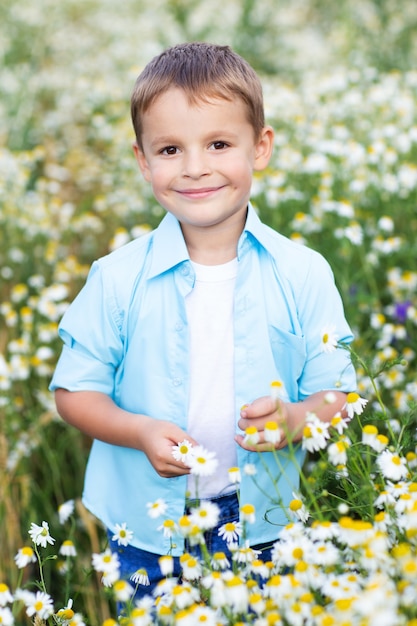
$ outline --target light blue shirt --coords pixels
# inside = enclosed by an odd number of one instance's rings
[[[187,411],[189,392],[189,352],[185,298],[193,288],[195,276],[179,223],[171,214],[167,214],[157,229],[117,250],[93,264],[86,284],[63,317],[59,330],[64,346],[50,388],[64,388],[72,391],[91,390],[107,394],[123,409],[158,419],[171,420],[187,432]],[[289,402],[301,401],[317,391],[336,389],[352,392],[356,387],[355,373],[347,351],[342,348],[325,354],[321,346],[322,329],[333,327],[339,341],[352,342],[352,333],[345,319],[341,300],[328,263],[317,252],[295,243],[262,224],[253,208],[249,206],[247,221],[237,247],[238,269],[235,289],[234,314],[235,415],[238,422],[241,406],[269,393],[271,381],[283,381]],[[115,446],[95,440],[88,460],[83,497],[84,504],[111,530],[124,521],[134,533],[132,545],[161,555],[169,551],[171,542],[158,531],[162,519],[150,519],[146,504],[161,498],[168,504],[167,517],[176,521],[183,515],[187,480],[185,476],[166,479],[158,475],[142,451]],[[274,540],[288,520],[285,510],[299,484],[299,473],[305,455],[298,444],[296,454],[290,455],[287,448],[278,452],[248,452],[237,446],[238,463],[242,470],[251,463],[258,473],[253,477],[242,471],[240,502],[254,504],[257,523],[248,526],[248,537],[252,545]],[[174,554],[182,554],[182,541],[176,537]]]

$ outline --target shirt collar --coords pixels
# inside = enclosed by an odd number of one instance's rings
[[[179,222],[172,214],[167,213],[153,234],[152,251],[152,257],[149,275],[151,278],[171,269],[181,263],[190,259]]]
[[[152,257],[149,277],[154,277],[176,266],[185,261],[189,261],[189,255],[179,222],[172,214],[168,212],[154,232]],[[239,260],[253,242],[253,238],[263,247],[268,251],[271,251],[271,240],[268,229],[264,226],[250,202],[248,205],[248,212],[244,230],[239,238],[237,255]]]

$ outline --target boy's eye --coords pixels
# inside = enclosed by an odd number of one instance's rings
[[[221,150],[227,147],[228,145],[226,142],[222,141],[216,141],[212,143],[212,148],[215,150]]]
[[[174,146],[168,146],[161,150],[161,154],[168,155],[175,155],[177,152],[177,148]]]

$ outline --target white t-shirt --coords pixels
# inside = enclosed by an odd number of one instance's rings
[[[193,262],[196,278],[194,289],[186,298],[186,309],[189,327],[190,347],[190,391],[188,417],[188,432],[199,444],[216,453],[219,464],[215,476],[197,478],[197,495],[194,476],[190,476],[188,482],[190,497],[208,498],[233,491],[228,476],[228,469],[236,465],[235,422],[234,389],[234,353],[233,312],[234,290],[237,271],[237,258],[225,264],[213,266],[201,265]]]

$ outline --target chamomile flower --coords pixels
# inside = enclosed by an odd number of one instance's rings
[[[200,502],[202,503],[197,507],[192,509],[190,513],[190,519],[192,523],[198,526],[202,530],[206,530],[214,528],[217,524],[219,519],[220,514],[220,510],[217,504],[208,500]]]
[[[242,534],[242,525],[240,521],[234,522],[228,522],[219,527],[218,531],[218,535],[224,539],[228,544],[235,543],[239,540],[239,538]]]
[[[15,623],[13,614],[9,607],[0,607],[0,624],[2,624],[2,626],[13,626]]]
[[[44,548],[49,544],[53,545],[55,541],[51,536],[49,532],[49,526],[47,522],[43,521],[41,526],[34,523],[31,524],[31,528],[28,532],[31,538],[35,545],[40,545]]]
[[[184,578],[189,581],[193,581],[199,579],[202,574],[202,568],[201,564],[197,558],[187,553],[180,556],[180,563],[182,570]]]
[[[271,443],[273,445],[279,444],[282,438],[282,434],[281,430],[278,425],[275,421],[269,421],[265,423],[264,430],[264,436],[265,442]]]
[[[189,464],[190,457],[194,455],[194,448],[192,444],[185,438],[183,441],[172,447],[172,454],[175,460],[182,462],[188,466]]]
[[[73,541],[68,539],[63,542],[59,550],[59,554],[60,554],[67,557],[75,557],[77,556],[77,552],[73,542],[71,542]]]
[[[214,452],[208,451],[202,446],[194,446],[194,454],[189,459],[188,463],[192,475],[197,476],[210,476],[214,474],[218,465],[218,461]]]
[[[165,514],[167,510],[168,506],[166,502],[160,498],[154,502],[150,502],[146,504],[148,511],[148,516],[155,519]]]
[[[328,456],[331,463],[336,466],[340,465],[345,466],[347,463],[347,451],[350,445],[350,442],[346,437],[330,444],[327,449]]]
[[[347,412],[349,418],[353,418],[355,414],[360,416],[363,412],[364,408],[368,402],[367,400],[362,398],[355,392],[351,392],[347,394],[346,402],[344,408]]]
[[[174,520],[170,519],[166,519],[158,528],[157,530],[163,532],[163,536],[167,538],[172,538],[174,535],[177,529],[177,525],[175,524]]]
[[[254,476],[257,474],[257,470],[256,466],[252,463],[246,463],[243,468],[243,473],[247,476]]]
[[[242,522],[246,522],[251,524],[255,523],[256,518],[255,513],[255,508],[252,504],[248,503],[243,505],[240,508],[240,517]]]
[[[36,556],[33,549],[29,546],[25,546],[20,548],[14,558],[16,565],[19,569],[26,567],[29,563],[36,562]]]
[[[115,532],[112,538],[113,541],[117,541],[118,545],[127,546],[130,542],[133,536],[133,531],[127,529],[125,521],[120,525],[115,523]]]
[[[108,547],[104,552],[100,553],[92,553],[92,565],[94,569],[99,572],[110,572],[108,573],[118,572],[120,567],[119,557],[118,557],[117,553],[112,553]]]
[[[276,380],[271,382],[270,389],[270,394],[272,399],[276,401],[279,400],[285,399],[286,394],[285,393],[285,389],[284,384],[281,380]]]
[[[405,458],[388,450],[384,450],[377,458],[377,464],[381,471],[384,477],[390,480],[398,481],[406,477],[408,473],[408,471]]]
[[[337,349],[337,343],[338,339],[335,330],[335,326],[331,326],[329,327],[323,327],[321,335],[321,351],[325,353],[331,353]]]
[[[226,596],[228,601],[227,604],[237,613],[247,613],[248,605],[248,589],[244,580],[239,575],[234,575],[226,581]]]
[[[74,511],[75,506],[74,499],[73,501],[72,499],[65,502],[59,506],[58,511],[59,521],[62,525],[67,521]]]
[[[0,606],[4,606],[8,603],[14,602],[13,601],[13,597],[8,586],[4,583],[0,583]]]
[[[129,601],[133,594],[134,590],[132,586],[125,580],[119,580],[121,579],[115,581],[112,588],[115,595],[116,600],[119,602],[125,602]]]
[[[330,422],[330,426],[335,429],[338,434],[341,435],[348,426],[348,421],[347,419],[343,419],[340,412],[337,412],[333,417]]]
[[[72,620],[75,614],[72,608],[73,604],[73,600],[71,598],[68,602],[67,606],[63,608],[58,610],[56,614],[60,621],[59,623],[66,624],[71,623],[70,620]]]
[[[170,555],[164,555],[159,558],[158,562],[161,572],[163,576],[170,576],[173,574],[174,568],[174,560],[172,556]]]
[[[149,586],[150,584],[149,577],[146,569],[145,568],[141,568],[137,570],[130,576],[130,580],[136,584],[137,585]]]
[[[53,601],[50,595],[39,590],[36,594],[31,594],[30,598],[27,598],[26,607],[26,614],[30,617],[35,615],[42,620],[47,620],[54,612]]]
[[[251,446],[255,446],[259,443],[260,439],[260,435],[259,432],[255,426],[250,426],[245,429],[244,442],[246,445]]]
[[[323,422],[313,413],[309,413],[306,418],[306,422],[303,431],[302,448],[310,452],[314,452],[325,448],[327,444],[327,440],[329,437],[329,423]]]
[[[294,499],[290,501],[289,505],[289,509],[295,518],[305,523],[310,516],[309,512],[305,506],[302,500],[293,493]]]
[[[229,468],[228,473],[229,479],[231,484],[240,484],[241,480],[241,472],[239,467],[233,467]]]
[[[226,556],[224,552],[216,552],[212,555],[211,562],[211,566],[215,571],[220,570],[224,570],[230,567],[230,563]]]

